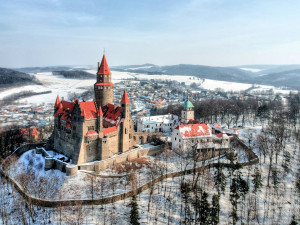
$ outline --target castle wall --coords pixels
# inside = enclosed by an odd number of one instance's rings
[[[100,160],[103,160],[108,158],[114,155],[119,153],[119,132],[120,128],[115,131],[107,134],[106,133],[104,137],[99,139],[100,150],[99,155],[100,153]]]
[[[144,149],[135,149],[121,154],[116,157],[111,158],[104,160],[95,162],[94,165],[94,171],[97,173],[108,168],[116,165],[116,164],[131,160],[142,157],[148,155],[156,155],[160,153],[163,147],[164,146],[158,146],[156,147]],[[82,165],[79,166],[82,167]]]

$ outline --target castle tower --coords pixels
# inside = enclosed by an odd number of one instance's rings
[[[111,73],[106,60],[105,54],[104,54],[100,65],[98,62],[97,82],[94,85],[95,98],[96,100],[97,107],[102,107],[108,104],[108,103],[113,104],[113,84],[111,81]]]
[[[186,100],[182,106],[185,108],[181,111],[181,119],[182,123],[187,124],[190,120],[194,120],[194,105],[189,100],[189,95]]]
[[[97,114],[97,130],[100,138],[101,136],[101,139],[103,135],[102,131],[103,133],[103,113],[101,107],[99,107]]]
[[[129,150],[129,146],[130,130],[130,111],[129,113],[130,105],[130,101],[127,94],[126,90],[124,90],[124,93],[121,102],[121,120],[123,121],[120,126],[120,142],[119,152],[121,153]]]

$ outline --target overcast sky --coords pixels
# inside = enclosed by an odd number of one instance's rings
[[[0,67],[50,66],[55,65],[93,65],[100,60],[105,49],[109,65],[121,65],[151,63],[162,65],[168,65],[181,63],[220,66],[228,66],[246,64],[300,64],[300,1],[276,0],[18,0],[0,0]]]

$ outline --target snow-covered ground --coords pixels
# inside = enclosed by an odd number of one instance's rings
[[[289,224],[293,215],[299,213],[299,199],[294,186],[299,156],[299,152],[294,150],[299,148],[291,141],[285,149],[291,153],[290,172],[285,173],[280,166],[283,160],[283,154],[279,156],[277,168],[279,172],[280,181],[277,191],[271,186],[267,188],[267,182],[269,163],[268,158],[259,164],[245,167],[240,170],[242,178],[246,180],[251,189],[243,201],[239,199],[238,215],[245,224]],[[91,175],[83,172],[79,172],[69,178],[57,170],[43,171],[43,157],[30,151],[21,156],[18,161],[24,165],[20,168],[12,167],[10,174],[26,173],[28,168],[32,167],[39,178],[35,180],[32,190],[32,195],[39,195],[54,199],[70,199],[95,198],[113,195],[129,191],[133,184],[127,175],[120,178],[103,178],[96,176],[92,184]],[[187,183],[193,182],[193,174],[180,177],[170,178],[158,183],[153,187],[143,192],[137,196],[137,203],[139,208],[140,224],[184,224],[183,220],[186,206],[180,186],[183,180]],[[81,224],[129,224],[130,205],[131,198],[102,206],[84,206],[64,207],[61,213],[58,208],[48,209],[47,213],[38,207],[36,208],[37,216],[35,224],[40,224],[50,213],[51,223],[57,223],[62,218],[63,225],[75,221],[80,217],[82,220]],[[149,165],[155,165],[154,169],[145,164],[135,171],[135,185],[139,186],[145,183],[150,179],[163,173],[176,171],[193,166],[192,160],[184,160],[174,153],[165,155],[163,152],[158,158],[148,157]],[[230,199],[231,171],[224,168],[224,173],[226,177],[226,186],[225,193],[220,195],[220,224],[232,224],[231,214],[232,210]],[[202,190],[208,193],[208,200],[211,205],[211,196],[217,193],[213,179],[216,169],[212,168],[200,174],[198,184]],[[22,217],[15,213],[19,211],[13,200],[12,195],[4,194],[2,201],[8,208],[11,220],[21,221]],[[249,126],[239,130],[241,138],[248,142],[249,138],[253,140],[260,131],[261,126],[257,125],[253,127]],[[263,186],[256,196],[253,192],[252,176],[256,167],[262,172]],[[50,186],[42,193],[36,192],[38,180],[45,178],[56,185],[45,183]],[[114,170],[108,170],[100,175],[126,175],[126,173],[118,173]],[[242,151],[238,151],[238,161],[245,161],[246,156]],[[195,193],[191,191],[189,201],[193,202]],[[256,200],[258,218],[254,217],[255,207]],[[193,214],[193,205],[189,202],[188,207]],[[16,199],[23,199],[15,192]],[[94,185],[94,193],[92,194],[92,185]],[[133,163],[134,165],[138,165],[137,161]],[[237,224],[241,224],[240,218]],[[1,187],[6,188],[6,184]]]
[[[254,73],[262,71],[262,69],[248,68],[243,68],[245,67],[239,69],[247,71],[249,71]]]

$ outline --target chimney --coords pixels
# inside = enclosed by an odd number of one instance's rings
[[[98,71],[100,67],[100,62],[98,62]]]

